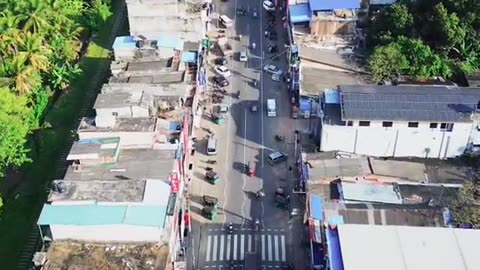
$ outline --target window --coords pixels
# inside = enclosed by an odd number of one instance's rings
[[[370,126],[370,121],[359,121],[359,126],[363,126],[366,127]]]
[[[417,122],[408,122],[408,127],[411,128],[418,128],[419,123]]]
[[[353,121],[347,121],[347,126],[353,126]]]
[[[430,128],[432,129],[436,129],[438,127],[438,123],[430,123]]]
[[[118,117],[118,112],[112,112],[112,116]]]
[[[454,124],[452,123],[441,123],[440,126],[440,130],[448,132],[452,132]]]
[[[382,121],[382,126],[385,127],[392,127],[393,126],[393,122],[389,121],[384,121],[383,123]]]

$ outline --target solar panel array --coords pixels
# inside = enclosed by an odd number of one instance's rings
[[[342,118],[345,120],[351,119],[360,120],[405,121],[448,122],[466,122],[470,121],[470,115],[476,108],[477,104],[480,100],[480,88],[475,91],[461,91],[456,88],[451,89],[440,87],[436,87],[439,89],[425,88],[426,91],[417,91],[419,87],[401,87],[396,86],[390,87],[385,87],[379,86],[379,91],[371,86],[363,88],[359,85],[358,89],[352,86],[345,86],[346,92],[340,87],[341,92]]]

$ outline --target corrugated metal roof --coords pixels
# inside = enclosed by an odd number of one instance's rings
[[[83,205],[53,205],[45,204],[37,222],[38,225],[72,225],[83,226],[106,225],[116,225],[120,224],[156,227],[163,227],[166,210],[166,206],[152,206],[136,205],[132,206],[122,205],[99,205],[95,204]]]
[[[297,5],[289,6],[289,11],[290,19],[292,23],[298,23],[309,22],[311,18],[311,11],[309,5],[310,4],[301,4]]]
[[[385,226],[344,224],[338,226],[340,245],[344,270],[386,270],[413,270],[424,269],[447,270],[465,270],[480,269],[480,258],[477,251],[477,247],[480,240],[480,230],[443,228],[397,226]]]
[[[348,201],[373,202],[381,203],[402,204],[403,202],[402,197],[398,188],[391,184],[373,184],[360,182],[352,183],[341,181],[341,193],[343,200]]]
[[[197,62],[197,53],[195,52],[183,52],[182,55],[181,60],[182,62],[193,63]]]
[[[309,2],[311,10],[315,11],[324,10],[330,10],[349,9],[356,9],[360,8],[360,1],[358,0],[309,0]]]

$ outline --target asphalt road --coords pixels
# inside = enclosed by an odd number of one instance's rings
[[[298,226],[290,217],[288,209],[277,208],[272,197],[277,187],[284,186],[291,188],[291,176],[288,169],[293,163],[295,121],[290,118],[290,109],[288,91],[284,82],[273,82],[271,75],[262,71],[264,64],[273,64],[286,71],[285,43],[280,14],[276,14],[278,39],[272,42],[264,36],[264,25],[267,20],[267,13],[262,7],[262,2],[257,0],[236,1],[232,0],[228,2],[217,3],[216,12],[222,15],[226,13],[235,23],[228,33],[235,53],[234,58],[228,65],[232,72],[229,89],[232,94],[240,90],[240,99],[230,97],[224,100],[230,107],[230,118],[221,127],[214,127],[219,141],[219,148],[216,167],[222,180],[219,186],[211,186],[209,190],[203,189],[204,193],[213,194],[219,197],[222,214],[214,223],[197,224],[192,233],[196,241],[190,251],[195,253],[194,266],[199,269],[221,269],[231,264],[237,265],[235,269],[243,269],[243,261],[246,252],[252,251],[257,253],[262,266],[266,269],[279,267],[284,263],[295,263],[292,254],[299,240],[293,227]],[[288,153],[290,157],[288,161],[274,166],[268,165],[267,156],[274,151],[280,151]],[[266,117],[266,99],[276,98],[277,117]],[[255,166],[255,177],[249,177],[243,170],[244,165],[249,162]],[[248,50],[248,63],[238,62],[238,52]],[[278,44],[279,52],[267,55],[268,44]],[[235,15],[237,8],[248,9],[248,16],[239,16]],[[261,187],[267,195],[259,200],[254,195]],[[234,224],[234,233],[230,236],[225,229],[229,223]],[[257,218],[261,223],[259,231],[253,231],[253,223]],[[278,142],[273,138],[276,134],[285,136],[286,142]],[[254,103],[258,107],[258,111],[252,114],[251,107]],[[260,82],[255,88],[251,82],[255,78]],[[257,9],[258,17],[253,18],[252,9]],[[237,39],[238,35],[242,35],[241,40]],[[252,43],[257,44],[253,50]]]

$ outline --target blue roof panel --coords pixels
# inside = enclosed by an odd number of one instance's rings
[[[154,206],[136,205],[132,205],[128,207],[126,216],[124,222],[125,224],[134,225],[156,227],[164,227],[165,223],[166,211],[166,206]]]
[[[289,7],[289,9],[290,19],[292,23],[296,23],[309,22],[311,18],[311,11],[309,5],[310,4],[301,4],[297,5],[294,5]]]
[[[181,60],[182,62],[193,63],[197,62],[197,53],[195,52],[184,52],[183,51]]]
[[[328,104],[340,104],[340,95],[337,89],[325,89],[324,91],[325,103]]]
[[[112,47],[113,47],[114,51],[116,49],[134,49],[136,46],[136,44],[132,36],[120,36],[116,37]]]
[[[313,11],[326,10],[351,9],[359,9],[360,7],[360,1],[358,0],[309,0],[310,9]]]
[[[323,198],[318,195],[312,194],[310,197],[310,216],[315,219],[321,221],[325,220],[323,214],[324,206]]]

